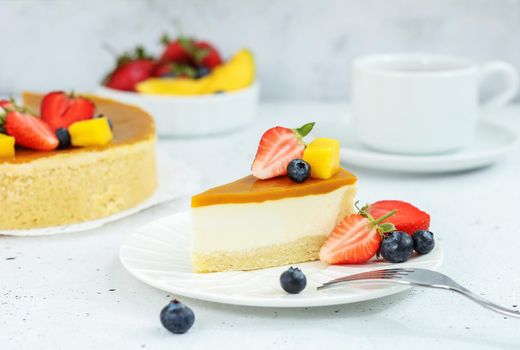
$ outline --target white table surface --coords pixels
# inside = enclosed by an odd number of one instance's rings
[[[449,348],[465,349],[520,348],[520,320],[504,318],[454,294],[435,290],[413,289],[391,297],[355,304],[303,309],[277,309],[232,306],[181,298],[196,313],[196,323],[186,335],[174,335],[163,329],[159,321],[159,311],[173,296],[141,283],[124,270],[118,259],[118,249],[130,227],[188,208],[188,198],[152,209],[93,231],[66,235],[32,238],[0,237],[0,349],[278,349],[282,348],[295,349],[426,349]],[[441,270],[469,288],[505,306],[520,305],[520,205],[520,149],[516,150],[494,165],[480,170],[446,175],[410,175],[351,168],[359,177],[359,198],[362,202],[383,199],[404,199],[428,211],[432,217],[432,229],[445,250],[445,262]],[[272,103],[261,106],[258,122],[237,133],[201,139],[160,140],[160,145],[174,158],[180,158],[203,173],[203,188],[216,185],[248,173],[260,135],[265,129],[276,124],[295,126],[307,121],[334,120],[345,116],[346,106],[341,104]],[[500,113],[495,119],[520,133],[520,106]]]

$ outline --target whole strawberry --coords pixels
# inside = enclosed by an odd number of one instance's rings
[[[118,58],[116,67],[104,80],[103,85],[114,89],[126,91],[136,91],[135,88],[138,83],[151,77],[156,65],[153,59],[147,55],[142,47],[137,47],[134,53],[126,53]]]
[[[165,48],[159,60],[160,63],[170,62],[173,63],[187,63],[191,60],[191,56],[188,52],[193,45],[193,40],[188,38],[180,37],[175,40],[170,40],[167,34],[164,34],[161,39],[161,41]]]
[[[195,48],[192,54],[197,65],[203,66],[212,69],[222,64],[222,59],[219,53],[215,47],[209,43],[205,41],[199,41],[195,43],[196,50]]]
[[[419,230],[428,230],[430,226],[430,215],[411,204],[400,200],[384,200],[372,203],[366,211],[375,218],[379,218],[396,209],[396,214],[392,217],[391,221],[395,226],[397,230],[405,232],[410,235]]]

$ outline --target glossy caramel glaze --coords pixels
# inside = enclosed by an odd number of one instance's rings
[[[354,175],[341,168],[338,173],[331,178],[326,180],[310,178],[302,183],[296,183],[292,181],[286,176],[282,176],[266,180],[260,180],[251,175],[230,183],[210,189],[193,197],[191,203],[192,208],[219,204],[263,202],[269,200],[276,200],[291,197],[300,197],[302,196],[327,193],[337,189],[342,186],[355,184],[357,179]]]
[[[155,129],[154,122],[151,116],[141,109],[137,107],[121,103],[108,99],[91,95],[83,95],[92,99],[96,106],[96,114],[102,114],[110,119],[113,125],[113,131],[114,137],[112,143],[106,146],[74,147],[62,150],[56,150],[49,152],[36,151],[23,148],[16,148],[16,153],[14,158],[0,158],[0,164],[5,163],[22,163],[37,159],[54,156],[60,154],[88,152],[126,145],[152,138],[155,134]],[[44,95],[26,92],[23,95],[23,104],[39,115],[40,107],[40,102]]]

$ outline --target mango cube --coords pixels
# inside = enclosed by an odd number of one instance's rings
[[[71,137],[71,142],[73,146],[104,146],[108,144],[112,141],[113,136],[108,119],[104,117],[102,118],[97,118],[86,120],[76,122],[69,126],[68,130]]]
[[[0,133],[0,158],[13,157],[15,154],[15,138],[4,134]]]
[[[337,139],[323,138],[317,138],[306,147],[303,158],[311,167],[311,177],[321,179],[328,179],[335,175],[339,171],[340,163],[340,143]]]

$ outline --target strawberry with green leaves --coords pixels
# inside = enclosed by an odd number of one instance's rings
[[[299,128],[294,129],[278,126],[272,128],[268,130],[262,135],[255,158],[252,165],[252,172],[255,177],[259,179],[267,179],[287,174],[287,167],[290,162],[295,159],[302,159],[305,148],[305,144],[303,138],[313,129],[315,122],[305,124]]]
[[[90,99],[80,96],[76,96],[72,93],[68,94],[62,91],[55,91],[46,94],[42,100],[40,108],[40,116],[42,120],[48,124],[53,131],[62,128],[66,128],[77,121],[92,119],[95,113],[95,104]]]
[[[196,41],[196,40],[184,37],[180,37],[174,40],[170,40],[167,35],[164,35],[161,40],[165,47],[165,48],[159,60],[160,63],[170,62],[180,64],[191,64],[197,66],[201,66],[212,69],[223,63],[222,59],[219,52],[213,45],[206,41]]]
[[[130,53],[126,53],[119,57],[117,61],[116,67],[104,80],[102,84],[110,88],[126,91],[136,91],[135,87],[138,83],[151,77],[153,72],[156,67],[156,64],[151,56],[147,55],[142,47],[137,47],[135,51]]]
[[[376,219],[368,212],[368,205],[360,209],[358,213],[346,216],[336,227],[321,248],[319,254],[321,260],[326,263],[331,264],[360,264],[368,261],[377,254],[384,234],[395,230],[395,226],[391,223],[384,221],[396,213],[396,211],[391,211]]]

